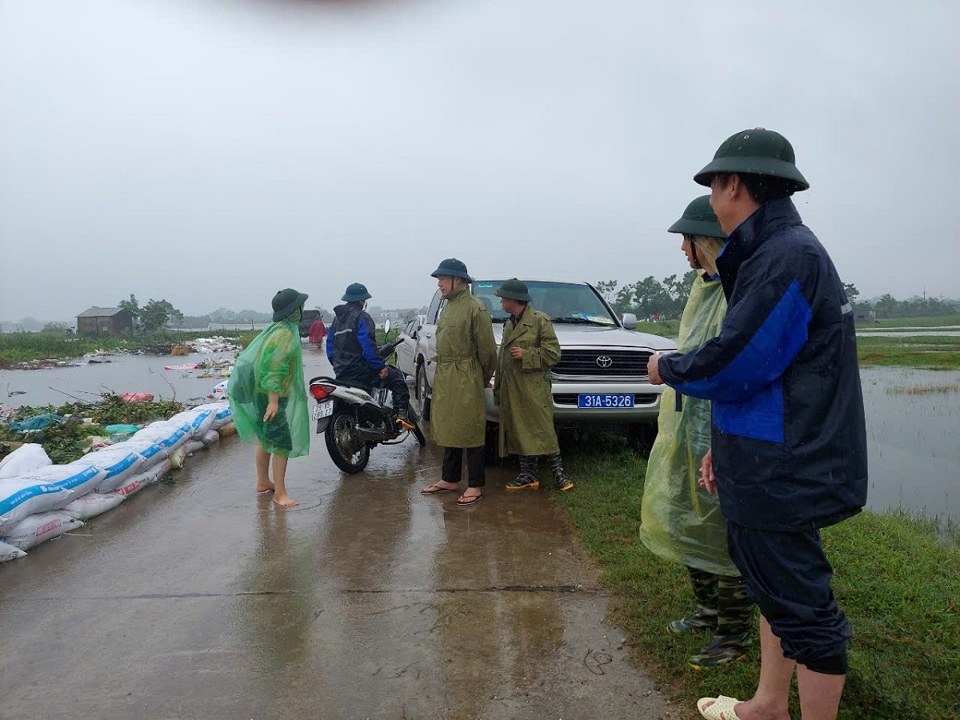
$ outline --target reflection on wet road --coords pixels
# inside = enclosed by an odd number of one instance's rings
[[[35,549],[26,560],[0,566],[0,718],[59,713],[99,718],[489,718],[594,717],[601,706],[605,717],[661,717],[667,707],[643,675],[626,664],[619,631],[602,623],[608,600],[598,589],[595,573],[546,492],[508,498],[502,486],[511,468],[490,468],[484,502],[468,510],[455,507],[456,494],[424,498],[418,491],[438,478],[441,454],[432,444],[421,450],[414,441],[374,451],[367,472],[347,477],[336,470],[318,441],[308,457],[290,462],[287,487],[302,506],[284,512],[254,493],[253,449],[229,438],[192,458],[172,482],[150,487],[74,534]],[[307,375],[318,374],[326,360],[308,350]]]

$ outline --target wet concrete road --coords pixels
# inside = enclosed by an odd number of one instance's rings
[[[75,716],[107,720],[117,718],[661,718],[670,708],[642,674],[627,664],[620,631],[603,623],[608,598],[597,586],[597,575],[546,491],[507,497],[503,487],[508,468],[489,468],[485,499],[476,508],[456,508],[454,494],[423,498],[418,490],[439,477],[440,453],[432,444],[421,450],[414,441],[375,451],[366,473],[346,477],[333,466],[320,439],[308,457],[291,461],[287,487],[302,506],[285,512],[253,493],[253,451],[233,438],[191,458],[172,481],[148,488],[74,534],[34,549],[26,559],[0,566],[0,718]],[[308,350],[307,375],[318,374],[325,360]]]

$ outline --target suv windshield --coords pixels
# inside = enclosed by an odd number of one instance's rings
[[[597,294],[588,285],[571,283],[530,281],[526,283],[532,299],[531,303],[533,307],[547,314],[554,323],[591,324],[610,326],[617,323]],[[499,297],[494,294],[496,289],[502,285],[502,281],[475,281],[473,285],[473,292],[489,309],[494,322],[504,322],[509,314],[502,310]]]

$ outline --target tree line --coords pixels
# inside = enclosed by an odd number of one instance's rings
[[[692,270],[682,275],[671,275],[661,280],[649,276],[639,281],[621,286],[617,280],[603,280],[596,283],[597,289],[618,314],[632,313],[642,320],[651,319],[675,319],[680,317],[698,272]],[[919,297],[903,300],[896,299],[888,293],[875,300],[859,300],[860,293],[853,283],[845,283],[844,287],[848,298],[858,314],[873,314],[878,318],[915,317],[945,315],[958,311],[958,304],[956,300],[928,297]]]

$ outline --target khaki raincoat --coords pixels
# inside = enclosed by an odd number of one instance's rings
[[[687,396],[678,397],[674,389],[667,386],[663,391],[658,421],[658,434],[649,456],[642,500],[640,537],[645,546],[660,557],[718,575],[739,576],[739,571],[731,560],[727,548],[726,523],[721,513],[719,499],[697,484],[702,459],[711,446],[711,401]],[[720,281],[706,281],[701,274],[695,281],[680,322],[677,350],[681,353],[693,351],[719,334],[727,307]]]
[[[505,322],[494,392],[495,399],[499,409],[499,444],[501,457],[509,454],[530,455],[548,455],[558,453],[559,449],[554,423],[554,413],[551,386],[551,369],[559,361],[561,354],[560,346],[548,315],[527,306],[515,328],[509,317]],[[515,346],[525,350],[521,360],[514,359],[509,351]]]
[[[436,339],[437,356],[433,359],[437,364],[433,387],[431,410],[431,431],[435,442],[442,447],[480,447],[485,443],[486,417],[484,391],[494,372],[497,360],[496,347],[490,315],[484,304],[470,294],[469,284],[461,284],[452,291],[438,321]]]

